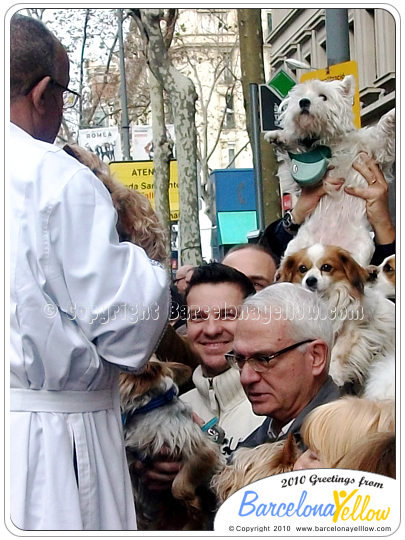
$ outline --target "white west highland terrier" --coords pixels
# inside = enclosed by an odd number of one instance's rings
[[[332,154],[328,164],[334,167],[333,176],[344,178],[347,186],[367,186],[366,180],[352,168],[352,164],[359,152],[365,152],[374,158],[381,167],[387,179],[395,159],[395,108],[385,114],[375,126],[358,129],[354,126],[352,105],[355,88],[355,78],[350,75],[341,80],[328,81],[312,80],[294,86],[280,106],[280,124],[283,129],[267,132],[264,137],[266,141],[276,144],[280,161],[279,174],[283,192],[296,192],[300,188],[291,175],[291,162],[288,152],[299,154],[313,150],[322,145],[329,147]],[[296,236],[289,244],[285,253],[286,256],[316,243],[339,246],[350,252],[358,263],[365,266],[370,262],[374,249],[371,231],[365,211],[365,201],[357,197],[346,194],[343,187],[338,191],[329,192],[322,198],[314,211],[300,228]]]

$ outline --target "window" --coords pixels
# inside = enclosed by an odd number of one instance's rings
[[[226,85],[230,85],[233,82],[234,78],[231,67],[231,55],[228,53],[224,53],[223,55],[224,69],[222,73],[221,82]]]
[[[231,129],[235,127],[234,103],[233,97],[232,95],[229,95],[225,97],[226,103],[225,113],[224,126],[226,129]]]
[[[228,164],[227,168],[232,169],[236,168],[235,167],[235,147],[233,144],[229,144],[228,147]]]

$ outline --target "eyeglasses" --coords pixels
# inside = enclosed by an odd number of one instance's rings
[[[247,361],[253,370],[259,373],[262,373],[268,370],[270,366],[270,362],[275,358],[304,344],[309,343],[313,341],[313,339],[308,339],[289,346],[281,350],[270,355],[259,354],[249,357],[245,357],[241,355],[231,352],[224,355],[230,366],[241,371]]]
[[[51,79],[50,83],[62,89],[63,89],[63,106],[65,109],[68,108],[73,108],[76,104],[78,100],[81,96],[76,92],[62,85],[53,79]]]
[[[63,90],[63,108],[65,109],[69,108],[73,108],[76,104],[79,98],[81,98],[80,94],[62,85],[56,81],[52,77],[49,83]],[[33,89],[46,75],[44,75],[39,79],[33,82],[25,92],[24,95],[28,95]]]

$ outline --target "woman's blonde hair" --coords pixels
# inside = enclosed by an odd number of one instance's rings
[[[350,469],[370,472],[390,477],[396,479],[396,438],[394,432],[378,432],[364,437],[356,444],[351,448],[345,456],[334,464],[332,468]]]
[[[318,407],[309,414],[302,425],[301,434],[304,444],[310,449],[317,452],[325,466],[330,467],[340,459],[363,437],[374,433],[391,431],[395,431],[395,406],[393,400],[374,401],[369,399],[352,396],[346,396],[337,400]]]

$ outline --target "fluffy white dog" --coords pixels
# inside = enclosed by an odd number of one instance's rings
[[[329,166],[334,167],[333,176],[344,178],[346,186],[366,186],[366,180],[352,168],[352,164],[359,152],[365,152],[375,159],[387,177],[395,158],[395,109],[391,110],[383,116],[377,125],[358,129],[354,126],[352,106],[355,89],[355,78],[350,75],[341,80],[326,81],[312,80],[294,86],[280,106],[280,124],[283,129],[267,132],[264,139],[277,145],[280,162],[279,174],[283,192],[296,192],[299,188],[292,178],[290,153],[301,154],[316,149],[321,145],[329,148],[331,152]],[[321,199],[315,210],[300,228],[296,236],[287,246],[286,256],[315,243],[327,245],[337,245],[349,251],[359,264],[364,266],[369,264],[374,248],[369,224],[366,217],[365,200],[346,194],[343,187],[337,192],[330,192]]]

